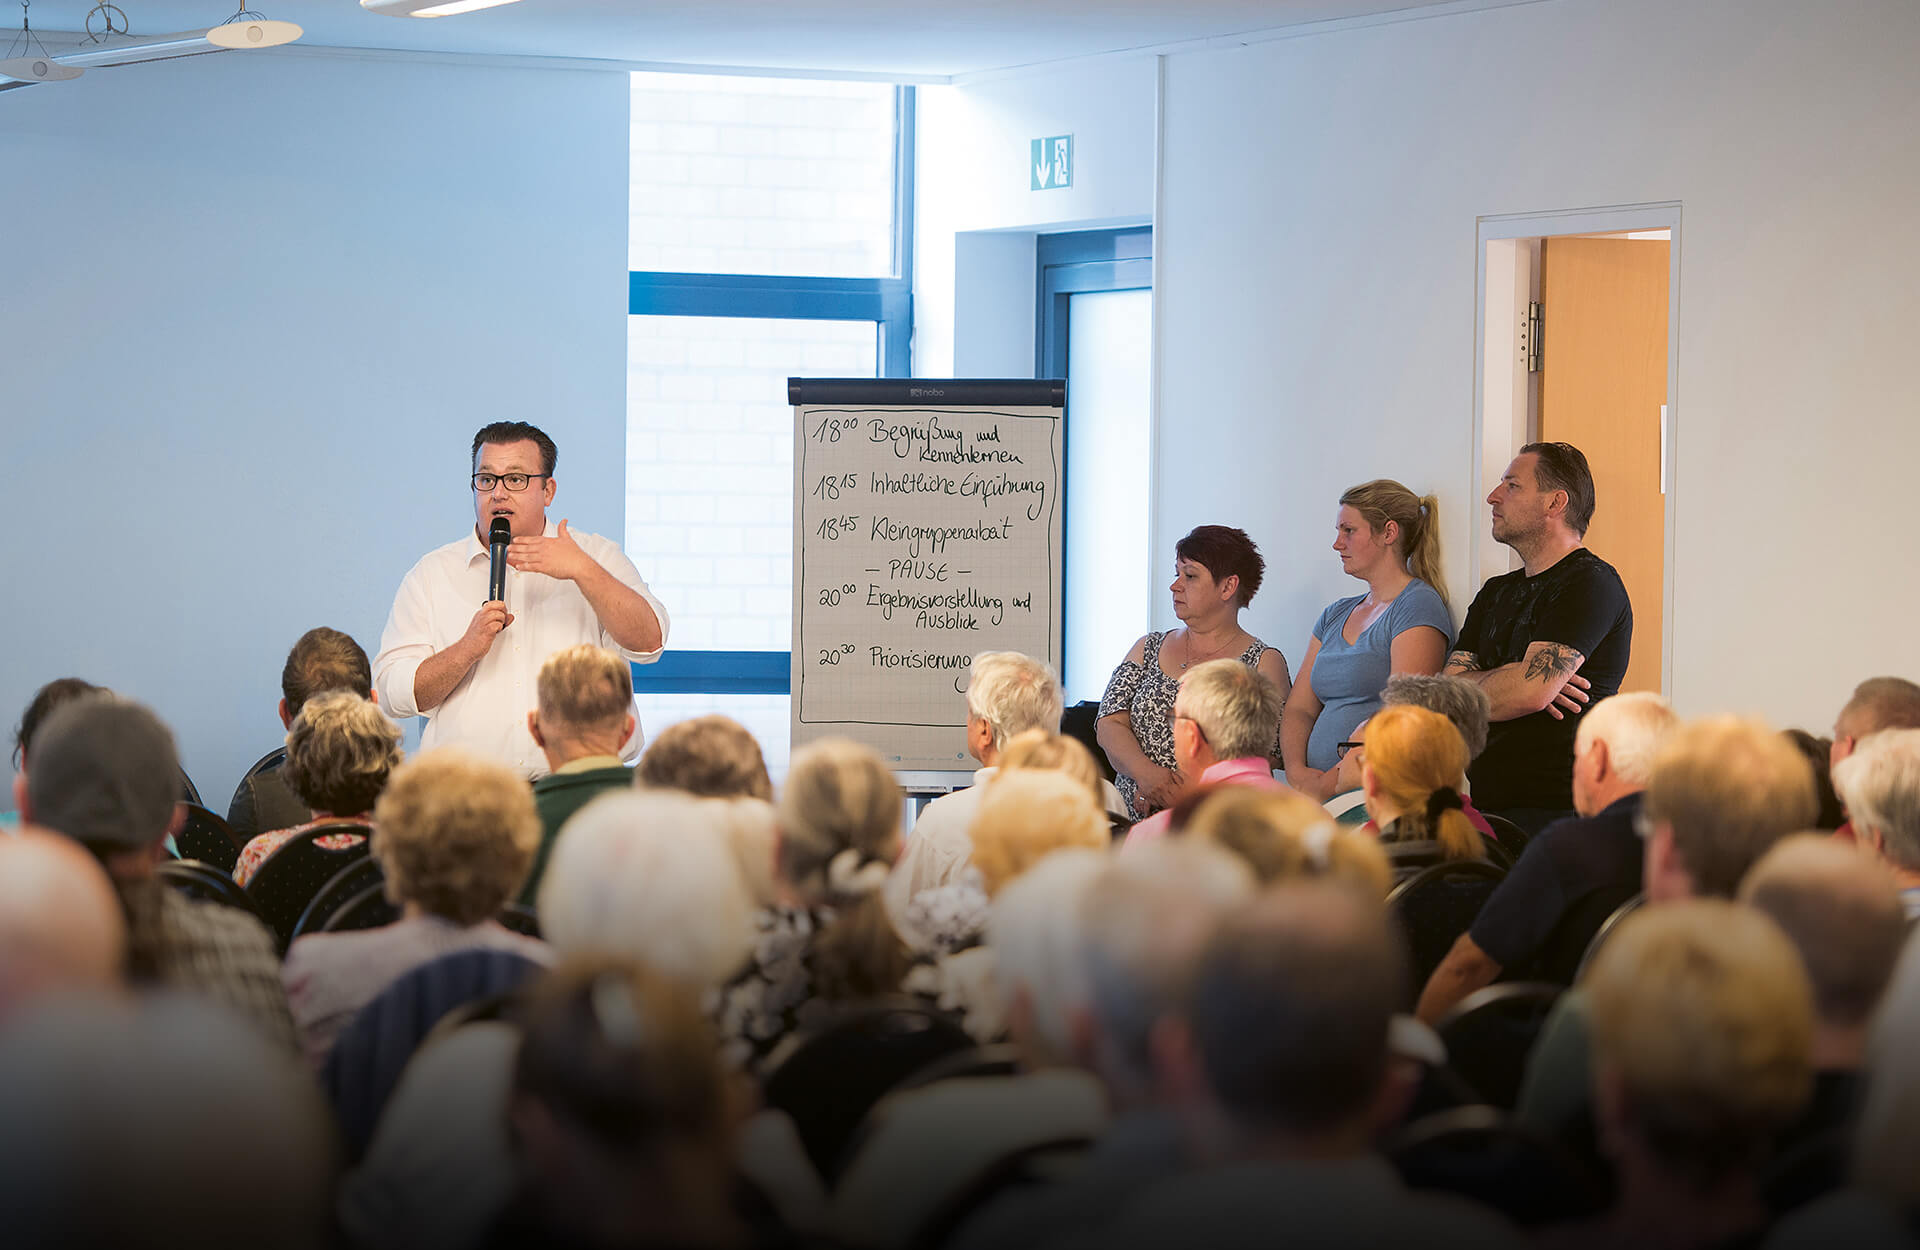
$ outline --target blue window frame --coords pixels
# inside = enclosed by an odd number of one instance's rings
[[[1036,377],[1065,379],[1069,377],[1070,298],[1077,294],[1152,288],[1152,227],[1143,226],[1039,235],[1036,240],[1037,290],[1035,365]],[[1069,389],[1063,420],[1063,444],[1070,446],[1074,436],[1073,397]],[[1063,605],[1063,666],[1073,637]],[[1063,569],[1072,552],[1071,536],[1063,529]],[[1072,494],[1072,479],[1068,476],[1062,487],[1063,502]]]
[[[911,373],[914,126],[915,100],[913,87],[896,87],[894,186],[893,276],[875,278],[854,278],[629,271],[629,315],[865,321],[877,323],[876,376],[908,377]],[[655,663],[633,666],[635,692],[661,694],[787,694],[791,691],[789,651],[667,651]]]

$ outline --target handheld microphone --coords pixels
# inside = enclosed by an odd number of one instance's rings
[[[506,558],[507,548],[512,538],[510,521],[504,516],[495,516],[489,528],[489,578],[488,601],[505,601]]]

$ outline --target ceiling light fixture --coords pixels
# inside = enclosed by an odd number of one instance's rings
[[[369,11],[399,17],[432,18],[456,15],[516,2],[513,0],[360,0],[361,6]]]
[[[294,23],[267,19],[256,12],[243,8],[224,23],[210,28],[205,37],[211,43],[228,49],[250,49],[284,45],[300,38],[303,33],[303,28]]]
[[[82,69],[60,64],[54,60],[38,37],[31,32],[28,12],[31,0],[22,0],[23,22],[21,30],[10,45],[6,57],[0,59],[0,75],[28,83],[69,80],[81,76]],[[37,47],[38,55],[33,54]]]

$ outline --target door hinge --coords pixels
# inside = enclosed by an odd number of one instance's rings
[[[1538,373],[1541,368],[1543,310],[1541,302],[1533,301],[1528,304],[1526,314],[1521,327],[1521,348],[1529,373]]]

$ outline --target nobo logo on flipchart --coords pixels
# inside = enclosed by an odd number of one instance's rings
[[[1065,135],[1030,140],[1030,189],[1035,191],[1051,189],[1063,189],[1071,187],[1073,179],[1073,135]]]
[[[944,397],[946,393],[944,389],[932,388],[909,388],[909,398],[939,398]]]

